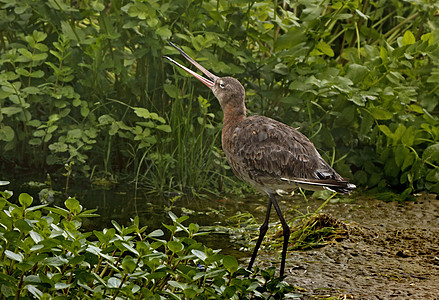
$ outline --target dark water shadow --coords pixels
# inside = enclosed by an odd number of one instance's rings
[[[231,237],[224,229],[234,223],[228,218],[244,213],[250,213],[259,219],[265,214],[265,205],[266,199],[262,196],[253,195],[249,197],[235,199],[214,197],[192,198],[183,196],[179,197],[164,197],[153,196],[145,190],[120,188],[110,190],[100,189],[80,189],[72,188],[68,193],[76,197],[85,209],[96,209],[100,217],[83,219],[83,230],[90,231],[113,227],[110,221],[114,220],[121,225],[129,226],[133,217],[138,216],[141,226],[148,226],[147,233],[160,228],[167,232],[163,225],[172,223],[167,211],[171,211],[176,215],[190,217],[183,224],[187,226],[191,223],[196,223],[202,227],[209,228],[210,234],[197,237],[197,240],[214,249],[222,249],[222,253],[241,257],[250,256],[249,249],[243,246],[238,236]]]

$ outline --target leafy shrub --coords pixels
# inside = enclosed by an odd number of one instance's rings
[[[246,85],[249,112],[267,115],[299,128],[310,137],[324,155],[342,174],[361,186],[383,190],[390,187],[408,194],[415,190],[439,191],[438,154],[438,48],[439,34],[436,14],[439,4],[433,1],[320,1],[310,0],[275,2],[262,0],[249,2],[205,1],[169,1],[165,3],[135,0],[105,2],[101,0],[72,2],[0,0],[1,51],[0,56],[0,158],[6,162],[56,171],[73,162],[73,173],[94,177],[134,178],[157,191],[174,190],[215,191],[222,188],[227,170],[219,144],[220,108],[209,91],[179,71],[172,76],[172,67],[164,64],[161,55],[177,53],[165,43],[172,37],[193,57],[219,75],[233,75]]]
[[[170,212],[171,224],[165,225],[169,238],[165,240],[163,232],[160,228],[147,233],[147,227],[140,227],[138,217],[134,218],[131,225],[124,227],[113,221],[113,228],[84,233],[81,228],[83,218],[96,216],[93,210],[84,210],[77,199],[70,198],[65,201],[65,208],[42,205],[32,206],[33,198],[25,193],[18,195],[19,205],[12,204],[8,200],[13,192],[0,192],[0,254],[1,260],[0,289],[4,298],[71,299],[82,299],[86,298],[99,299],[109,298],[140,299],[181,299],[185,298],[198,299],[247,299],[255,297],[259,299],[267,299],[273,296],[285,297],[295,289],[274,276],[275,268],[251,273],[240,267],[234,257],[220,254],[220,250],[213,250],[196,241],[196,237],[207,233],[199,231],[199,225],[191,223],[187,226],[182,224],[188,217],[177,217]]]

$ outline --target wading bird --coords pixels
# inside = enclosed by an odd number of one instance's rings
[[[280,277],[284,275],[286,255],[290,233],[290,229],[276,200],[276,194],[278,190],[291,191],[299,187],[315,191],[325,189],[341,193],[349,193],[355,186],[342,177],[323,159],[309,139],[297,130],[278,121],[262,116],[246,116],[245,97],[245,90],[239,81],[231,77],[219,77],[214,75],[199,64],[185,53],[182,49],[171,43],[184,57],[206,75],[208,79],[185,67],[169,57],[164,56],[169,60],[202,82],[211,89],[221,105],[223,112],[222,147],[231,168],[237,177],[253,186],[258,191],[268,194],[269,198],[265,220],[260,228],[260,232],[248,267],[250,271],[254,263],[259,248],[268,229],[270,213],[273,205],[282,225],[284,238],[281,258]]]

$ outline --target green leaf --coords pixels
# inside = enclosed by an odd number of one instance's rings
[[[377,120],[388,120],[392,118],[393,116],[393,114],[392,113],[380,108],[376,107],[372,107],[368,109],[368,110],[373,117]]]
[[[68,148],[67,144],[59,142],[55,142],[57,143],[50,144],[48,147],[50,150],[56,153],[57,152],[65,152],[69,149]]]
[[[122,245],[128,250],[136,255],[139,255],[139,252],[134,248],[132,246],[125,242],[122,242]]]
[[[379,128],[381,132],[382,132],[388,137],[392,139],[394,138],[394,133],[385,125],[378,125]]]
[[[183,282],[180,282],[171,280],[167,282],[169,283],[168,284],[173,287],[176,288],[183,290],[187,289],[188,286],[189,285]]]
[[[366,114],[363,114],[359,133],[360,138],[362,138],[369,137],[371,132],[374,121],[373,117],[368,113],[364,113]]]
[[[56,282],[54,286],[55,286],[55,290],[56,288],[57,290],[69,288],[71,285],[72,287],[72,284],[68,284],[61,282]]]
[[[175,253],[180,252],[185,248],[181,242],[173,241],[168,241],[167,245],[170,250]]]
[[[399,124],[399,125],[396,129],[394,133],[394,143],[400,141],[407,128],[406,127],[404,124]]]
[[[56,207],[47,207],[43,208],[51,212],[61,216],[65,218],[68,216],[69,212],[68,210],[62,208]]]
[[[188,228],[190,232],[191,233],[193,234],[198,232],[199,230],[199,225],[194,223],[190,223],[192,224],[189,224]]]
[[[179,97],[180,91],[177,87],[176,85],[170,84],[164,84],[163,87],[165,91],[168,95],[170,97],[176,99]]]
[[[401,167],[402,172],[403,171],[406,170],[406,169],[414,164],[416,160],[416,155],[412,152],[410,152],[405,156],[404,161]]]
[[[43,292],[36,287],[36,286],[29,284],[24,287],[37,299],[41,299],[43,295]]]
[[[11,116],[15,114],[23,112],[23,108],[22,107],[14,106],[11,106],[7,107],[1,107],[0,109],[0,113],[6,114],[7,116]]]
[[[42,262],[42,264],[45,265],[49,266],[58,267],[63,265],[69,262],[66,258],[59,256],[53,256],[55,257],[51,257],[45,258]]]
[[[17,263],[16,265],[17,269],[23,272],[27,272],[28,271],[35,265],[24,262],[21,262],[23,263]]]
[[[29,74],[30,77],[35,78],[41,78],[45,75],[44,71],[40,70],[36,70],[38,71],[35,71]]]
[[[88,107],[83,105],[81,105],[81,110],[80,108],[81,116],[85,118],[86,117],[87,117],[90,111]]]
[[[223,293],[223,294],[226,299],[231,299],[234,295],[235,297],[237,289],[236,286],[227,286]]]
[[[150,114],[151,114],[148,109],[139,107],[133,107],[134,111],[136,115],[142,118],[148,119],[150,118]]]
[[[422,160],[424,161],[428,161],[431,163],[439,163],[439,143],[437,143],[427,147],[424,151],[422,155]]]
[[[405,79],[400,73],[395,71],[390,71],[386,76],[387,79],[393,84],[397,86],[401,84],[400,83],[405,81]]]
[[[369,19],[367,15],[366,15],[358,9],[355,9],[355,12],[361,17],[366,20],[367,20]]]
[[[29,71],[21,67],[19,67],[15,69],[15,72],[20,75],[22,76],[29,77],[30,75]]]
[[[163,230],[159,229],[158,229],[156,230],[155,230],[148,234],[148,237],[154,238],[163,236],[164,234]]]
[[[132,257],[128,256],[125,256],[122,262],[122,266],[126,274],[127,273],[133,273],[135,271],[136,267],[136,263]]]
[[[19,196],[19,201],[21,205],[25,208],[29,207],[32,204],[33,200],[33,199],[29,194],[25,193],[21,193]]]
[[[191,251],[192,255],[193,254],[202,261],[204,262],[206,260],[207,256],[204,252],[199,250],[194,249],[192,250]]]
[[[4,191],[0,191],[0,196],[4,198],[4,199],[8,199],[13,196],[13,192],[11,191],[6,190]],[[2,184],[0,185],[5,185],[9,184],[9,181],[1,181]]]
[[[24,219],[20,219],[15,222],[15,227],[19,229],[21,232],[26,233],[30,232],[32,230],[32,226]]]
[[[417,129],[414,127],[416,126],[411,126],[405,130],[404,131],[401,137],[401,141],[404,145],[408,146],[412,146],[415,140]]]
[[[403,46],[408,45],[414,44],[416,41],[414,34],[409,30],[407,30],[404,34],[402,40],[402,44]]]
[[[121,280],[120,279],[115,277],[111,277],[108,281],[107,286],[109,288],[115,289],[119,288],[121,284]]]
[[[165,120],[156,113],[150,113],[150,118],[151,118],[160,122],[161,123],[165,123]]]
[[[173,131],[172,130],[170,126],[168,125],[158,125],[157,124],[156,129],[169,133]]]
[[[32,60],[35,61],[45,60],[48,56],[48,54],[46,53],[36,53],[38,54],[33,54],[32,56]]]
[[[433,169],[431,170],[427,173],[425,180],[426,179],[428,181],[434,182],[438,183],[439,181],[439,169]]]
[[[79,202],[76,198],[69,198],[64,202],[67,209],[69,209],[69,211],[75,214],[81,213],[82,207]]]
[[[127,11],[128,15],[132,17],[136,17],[142,20],[145,20],[149,15],[149,9],[150,9],[146,4],[137,2],[138,3],[130,4],[125,5],[127,6],[122,7],[122,10]]]
[[[207,258],[206,252],[205,254],[204,251],[196,250],[197,249],[192,249],[191,251],[193,255],[194,255],[200,259],[200,260],[205,261]]]
[[[172,33],[167,26],[162,26],[156,30],[156,34],[160,36],[161,38],[165,40],[169,39],[172,35]]]
[[[404,161],[405,157],[411,151],[402,145],[398,145],[394,150],[394,156],[396,164],[399,167],[401,167]]]
[[[46,135],[46,131],[44,130],[37,130],[33,132],[33,136],[38,137],[42,137]]]
[[[36,42],[40,42],[45,40],[47,36],[47,34],[43,32],[34,30],[32,35],[33,37]]]
[[[223,262],[224,267],[231,273],[233,273],[237,271],[238,267],[238,263],[235,257],[227,255],[228,256],[224,256],[222,260]]]
[[[28,94],[38,94],[40,93],[40,89],[36,87],[32,86],[28,86],[30,87],[26,87],[22,89],[22,91]]]
[[[32,230],[29,233],[29,234],[33,241],[37,244],[43,240],[43,238],[39,233]]]
[[[357,64],[352,64],[348,66],[346,77],[348,77],[354,83],[358,83],[364,79],[369,73],[369,69],[365,66]]]
[[[21,54],[28,60],[32,60],[32,56],[33,56],[31,52],[25,48],[19,48],[17,51]]]
[[[4,253],[8,258],[13,260],[15,261],[22,262],[23,260],[24,259],[23,254],[19,253],[15,253],[9,250],[5,250]]]
[[[11,142],[14,138],[15,137],[15,133],[13,129],[9,126],[4,126],[0,128],[0,140],[7,142]]]
[[[322,52],[324,54],[328,56],[332,57],[334,56],[334,52],[330,46],[330,45],[322,41],[320,41],[316,46],[316,48]]]
[[[290,28],[288,32],[284,34],[279,36],[279,37],[276,41],[275,47],[276,51],[282,51],[280,50],[290,49],[294,47],[300,47],[300,44],[306,42],[307,38],[304,28],[294,26]]]

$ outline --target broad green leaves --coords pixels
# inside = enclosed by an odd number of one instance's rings
[[[375,120],[388,120],[392,118],[393,116],[394,115],[390,112],[386,110],[382,109],[378,107],[372,107],[368,109],[368,110]]]
[[[9,126],[3,126],[1,127],[0,128],[0,140],[7,142],[11,142],[14,139],[15,135],[14,130]],[[0,112],[4,112],[3,109]]]
[[[407,30],[404,34],[402,40],[402,44],[403,46],[407,45],[411,45],[415,43],[416,41],[414,34],[409,30]]]
[[[38,298],[59,298],[61,291],[65,299],[88,298],[125,298],[130,299],[143,298],[146,294],[150,298],[213,298],[234,298],[232,297],[268,299],[275,293],[281,298],[295,287],[287,285],[278,286],[274,267],[261,273],[257,269],[254,273],[255,277],[249,277],[250,273],[240,266],[235,257],[220,254],[219,250],[210,249],[193,238],[200,228],[197,224],[183,225],[188,216],[178,217],[170,212],[170,222],[166,225],[170,230],[167,241],[163,240],[163,231],[159,228],[148,233],[145,227],[140,227],[139,218],[135,218],[126,227],[113,221],[113,228],[90,232],[85,232],[81,228],[82,218],[91,216],[90,211],[83,211],[79,201],[73,198],[65,200],[65,207],[43,207],[49,212],[42,215],[43,206],[29,207],[33,199],[27,194],[19,194],[19,206],[11,204],[1,197],[5,204],[0,210],[0,254],[3,258],[0,264],[4,271],[0,277],[0,288],[4,297],[29,297],[29,293]],[[177,238],[175,234],[177,229],[180,233]],[[5,196],[9,197],[9,193],[1,192]]]

